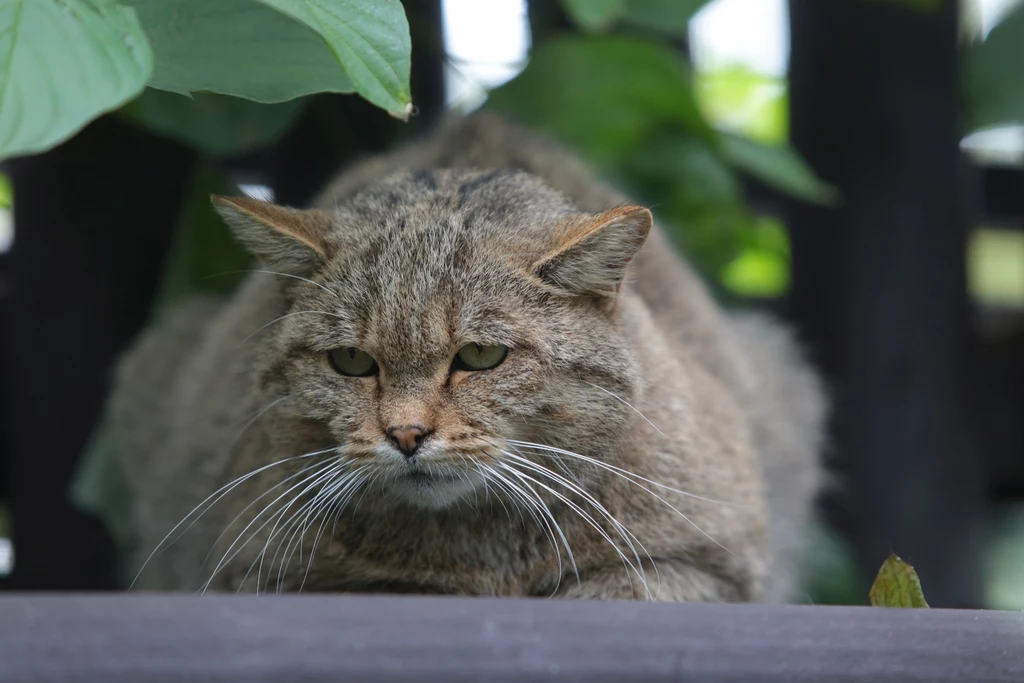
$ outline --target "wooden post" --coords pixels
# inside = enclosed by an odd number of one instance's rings
[[[853,541],[866,577],[873,573],[891,551],[915,564],[933,606],[981,606],[988,462],[978,446],[973,379],[974,346],[965,281],[965,250],[968,222],[958,116],[958,9],[956,0],[942,0],[929,12],[907,3],[854,0],[791,0],[791,113],[793,142],[815,170],[842,192],[842,205],[832,210],[791,203],[786,216],[792,237],[793,285],[789,311],[831,382],[835,403],[833,454],[842,479],[836,520]]]
[[[194,152],[107,116],[95,122],[70,141],[48,153],[12,160],[9,167],[16,194],[14,210],[15,242],[10,257],[10,291],[7,350],[8,396],[13,413],[2,418],[9,421],[13,538],[16,562],[9,586],[15,589],[89,589],[113,587],[113,547],[98,521],[73,508],[68,499],[68,485],[103,405],[114,358],[148,319],[150,303],[161,274],[167,247],[177,221],[180,203],[194,160]]]

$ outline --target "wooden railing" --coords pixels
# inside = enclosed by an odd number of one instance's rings
[[[0,598],[0,681],[117,683],[262,681],[353,682],[565,681],[722,682],[726,681],[801,682],[1024,681],[1024,613],[810,606],[721,605],[491,599],[304,595],[283,596],[69,595],[13,595]]]

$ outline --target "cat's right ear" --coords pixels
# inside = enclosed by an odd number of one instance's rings
[[[625,206],[596,215],[580,214],[563,222],[558,230],[558,243],[554,250],[533,265],[533,273],[550,286],[575,294],[596,296],[611,301],[618,293],[628,266],[645,241],[652,227],[653,219],[650,210],[637,206]]]
[[[290,275],[308,276],[331,255],[327,237],[331,227],[330,217],[326,212],[318,209],[302,210],[285,207],[246,197],[231,197],[211,195],[211,200],[215,208],[240,242],[268,267]]]

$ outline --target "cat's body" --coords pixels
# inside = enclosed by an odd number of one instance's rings
[[[823,403],[815,378],[793,352],[787,334],[765,319],[726,317],[656,228],[648,235],[650,220],[561,149],[485,115],[450,124],[429,140],[354,167],[327,189],[318,212],[283,212],[240,200],[221,202],[221,210],[242,238],[278,275],[254,274],[228,302],[195,301],[145,335],[123,362],[112,403],[113,427],[134,503],[138,567],[173,527],[219,487],[267,465],[174,533],[182,537],[148,561],[137,586],[162,588],[237,590],[337,590],[719,601],[782,599],[790,588],[793,559],[817,483]],[[336,347],[364,349],[379,363],[376,376],[341,376],[327,362]],[[506,359],[483,371],[452,369],[453,353],[479,342],[476,350],[509,347]],[[425,439],[412,456],[403,456],[406,432]],[[271,463],[341,445],[341,450]]]

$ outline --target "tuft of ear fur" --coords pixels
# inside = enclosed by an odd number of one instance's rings
[[[211,200],[215,208],[239,241],[267,266],[284,273],[301,276],[309,275],[330,255],[326,238],[331,226],[330,217],[326,212],[317,209],[303,210],[284,207],[246,197],[231,197],[211,195]]]
[[[618,293],[628,265],[646,240],[654,221],[648,209],[636,206],[625,206],[595,215],[585,214],[573,217],[562,223],[558,246],[532,266],[533,273],[546,283],[574,294],[613,298]]]

